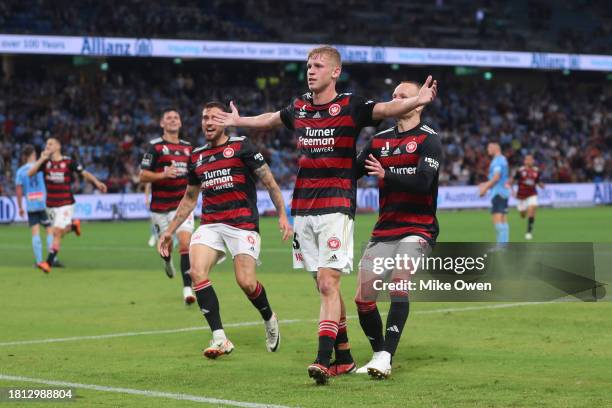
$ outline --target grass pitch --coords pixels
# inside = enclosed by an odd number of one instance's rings
[[[82,238],[71,236],[64,241],[60,257],[68,268],[53,270],[50,276],[34,269],[28,229],[24,225],[0,226],[0,379],[0,387],[48,388],[52,386],[6,378],[10,376],[110,387],[105,389],[74,388],[78,407],[173,407],[272,404],[285,406],[458,407],[587,407],[612,405],[610,390],[612,382],[612,307],[609,302],[528,304],[446,303],[414,303],[396,356],[391,380],[380,382],[354,375],[333,379],[329,387],[316,387],[307,377],[306,366],[314,359],[319,301],[309,274],[291,269],[290,243],[281,243],[274,219],[262,219],[262,265],[257,272],[281,321],[282,343],[279,353],[265,352],[264,331],[258,314],[235,283],[229,261],[214,269],[211,279],[219,296],[226,332],[237,348],[233,354],[212,362],[201,357],[201,350],[211,337],[199,309],[182,305],[180,279],[168,280],[156,252],[146,245],[150,228],[148,222],[84,223]],[[581,209],[541,209],[535,221],[535,242],[612,242],[612,207]],[[490,241],[495,238],[489,215],[484,211],[440,212],[441,241]],[[365,363],[372,353],[356,319],[349,319],[349,335],[357,363]],[[357,252],[366,241],[376,218],[372,215],[357,215],[355,240]],[[343,278],[342,289],[350,315],[356,315],[353,299],[355,275]],[[522,241],[525,225],[514,211],[510,215],[511,241]],[[612,254],[604,253],[597,265],[610,268]],[[6,406],[32,406],[30,401]],[[53,401],[42,406],[66,406]],[[143,395],[132,394],[130,390],[144,391]]]

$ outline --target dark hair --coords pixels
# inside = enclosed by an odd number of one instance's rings
[[[25,144],[22,149],[22,161],[25,162],[27,161],[31,154],[35,152],[35,148],[33,145],[29,144]]]
[[[161,115],[162,119],[163,117],[166,113],[172,112],[175,112],[179,114],[180,116],[179,110],[174,107],[167,107],[163,109],[162,110]]]
[[[229,113],[230,111],[226,105],[220,102],[216,101],[209,101],[204,104],[202,110],[206,109],[217,108],[224,112],[225,112]]]

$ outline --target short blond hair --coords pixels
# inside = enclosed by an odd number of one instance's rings
[[[337,49],[330,45],[324,45],[311,49],[308,54],[308,60],[315,55],[326,55],[337,62],[338,67],[342,65],[341,59],[341,55]]]

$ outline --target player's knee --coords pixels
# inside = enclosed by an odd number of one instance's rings
[[[320,292],[322,296],[331,296],[336,294],[339,292],[338,283],[336,279],[330,277],[322,276],[317,279],[319,292]]]
[[[242,289],[244,293],[248,295],[252,294],[256,290],[257,286],[257,281],[254,279],[247,279],[243,277],[238,277],[237,275],[236,280],[240,288]]]
[[[202,281],[208,279],[209,272],[208,268],[205,267],[201,265],[191,265],[189,273],[191,278],[194,283],[197,283]]]

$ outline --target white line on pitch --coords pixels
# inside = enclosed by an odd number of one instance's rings
[[[135,247],[125,246],[102,245],[90,246],[68,245],[65,252],[76,251],[117,251],[126,252],[124,251],[133,252],[149,252],[153,254],[158,254],[155,248],[149,248],[142,246]],[[0,245],[0,250],[18,249],[23,250],[31,250],[31,246],[16,244]],[[291,253],[291,246],[286,248],[265,248],[265,252],[276,252],[280,253],[283,252],[289,254]]]
[[[0,374],[0,380],[35,383],[58,387],[85,389],[97,391],[115,393],[136,395],[155,398],[162,398],[183,401],[190,401],[210,404],[250,408],[290,408],[286,406],[239,401],[214,398],[186,394],[165,392],[149,390],[141,390],[128,388],[104,386],[98,385],[49,380],[18,376]]]
[[[124,337],[140,336],[145,335],[168,334],[204,330],[208,330],[207,326],[192,327],[173,329],[155,330],[135,332],[130,332],[85,336],[80,336],[60,338],[54,338],[31,340],[25,340],[5,342],[0,343],[0,347],[7,346],[11,346],[39,344],[65,342],[85,340],[94,340]],[[476,306],[415,311],[410,314],[432,314],[458,312],[479,310],[508,308],[532,305],[538,305],[553,302],[524,302],[520,303],[513,303]],[[224,327],[241,327],[261,325],[262,321],[252,321],[250,322],[243,322],[224,324]],[[319,319],[293,319],[289,320],[282,320],[278,323],[287,324],[307,322],[317,322]],[[348,319],[353,319],[358,316],[347,316]]]

